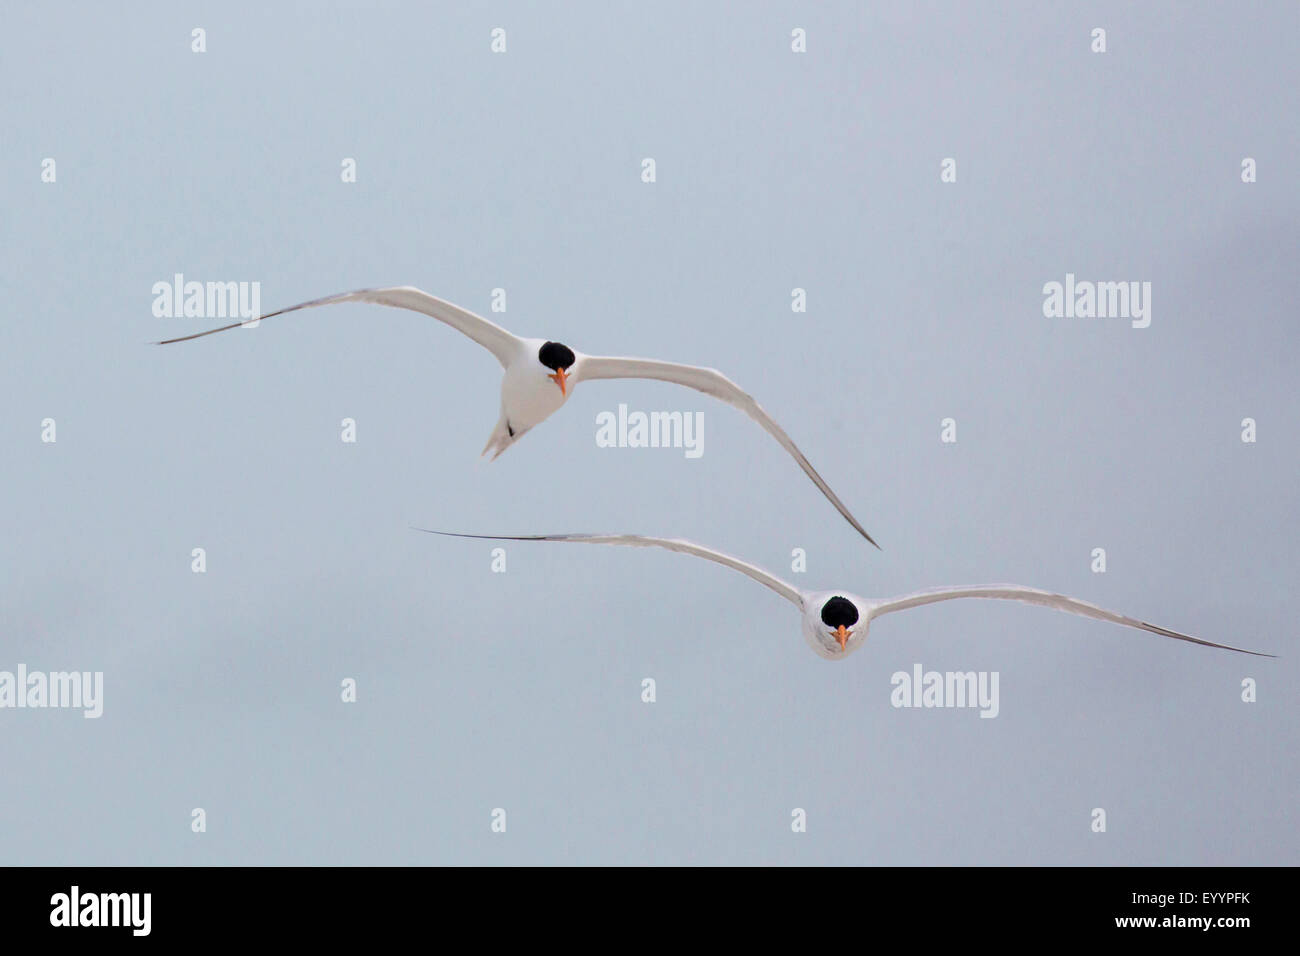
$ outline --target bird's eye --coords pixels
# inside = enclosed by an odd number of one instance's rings
[[[553,370],[567,369],[574,364],[576,357],[572,350],[562,344],[548,341],[540,349],[538,355],[539,360],[544,366]]]
[[[821,619],[828,627],[836,628],[842,625],[847,628],[857,623],[859,616],[858,610],[852,601],[840,596],[834,596],[825,603],[821,612]]]

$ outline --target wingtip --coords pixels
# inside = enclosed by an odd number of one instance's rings
[[[459,532],[452,532],[423,528],[416,526],[409,526],[410,530],[442,536],[449,537],[472,538],[495,539],[497,536],[485,535],[477,535]]]
[[[845,509],[841,508],[841,514],[846,518],[848,522],[862,537],[879,550],[884,550],[856,519]]]
[[[1266,658],[1276,659],[1279,655],[1255,651],[1231,645],[1219,644],[1211,642],[1201,642],[1211,647],[1227,650],[1248,655]]]

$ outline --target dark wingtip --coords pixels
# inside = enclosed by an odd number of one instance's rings
[[[443,536],[456,537],[471,539],[508,540],[508,536],[486,535],[481,535],[465,533],[451,532],[422,528],[415,526],[410,526],[411,530]]]
[[[1211,647],[1227,650],[1238,653],[1267,658],[1276,659],[1278,655],[1262,652],[1253,651],[1248,649],[1205,641],[1201,643]]]

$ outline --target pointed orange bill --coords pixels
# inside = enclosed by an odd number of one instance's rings
[[[852,630],[847,630],[843,625],[839,625],[834,635],[838,641],[842,650],[846,648],[847,638],[852,635]]]
[[[562,393],[567,397],[567,388],[566,384],[567,378],[567,373],[565,368],[558,368],[555,373],[547,376],[558,385]]]

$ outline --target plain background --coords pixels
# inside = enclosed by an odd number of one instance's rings
[[[0,356],[0,669],[103,670],[106,712],[0,710],[0,860],[19,864],[480,863],[1296,864],[1297,433],[1298,9],[1292,2],[1108,4],[602,3],[568,4],[134,4],[131,12],[72,3],[11,6],[1,67],[5,344]],[[165,349],[146,343],[218,323],[153,317],[151,286],[179,271],[194,280],[260,281],[266,310],[357,287],[409,283],[486,314],[493,287],[508,289],[507,327],[593,351],[717,365],[764,402],[885,549],[861,541],[769,437],[732,408],[664,383],[592,383],[493,465],[475,460],[497,416],[499,370],[490,355],[423,315],[371,306],[340,305]],[[761,563],[803,585],[884,596],[941,584],[1012,581],[1059,590],[1177,629],[1282,655],[1252,659],[1011,603],[954,602],[880,620],[860,654],[828,664],[803,645],[794,609],[738,574],[676,554],[558,545],[510,545],[506,574],[490,572],[490,545],[419,535],[410,525],[479,532],[624,531],[688,537]],[[923,667],[1001,673],[1001,714],[891,708],[890,674]],[[1066,276],[1153,283],[1153,323],[1043,318],[1043,284]],[[704,454],[595,446],[595,415],[618,407],[705,412]],[[939,182],[942,158],[957,158],[958,183]],[[942,418],[957,420],[958,443],[939,442]],[[192,548],[207,549],[207,574],[190,573]],[[358,160],[358,183],[339,181],[343,158]],[[790,572],[791,549],[807,550],[807,574]],[[808,313],[791,313],[793,287],[807,289]],[[342,679],[358,681],[358,703],[340,702]],[[1245,416],[1258,420],[1258,443],[1240,441]],[[192,28],[207,30],[207,53],[190,52]],[[807,30],[808,53],[790,52],[793,28]],[[642,158],[656,159],[658,182],[640,182]],[[496,26],[507,30],[508,53],[489,52]],[[1107,29],[1108,53],[1089,51],[1096,26]],[[57,183],[39,181],[43,158],[56,158]],[[1107,549],[1107,573],[1089,570],[1094,547]],[[1246,156],[1258,161],[1258,183],[1240,182]],[[345,417],[357,420],[357,444],[339,441]],[[792,809],[807,810],[808,832],[791,833]],[[1258,703],[1240,701],[1245,677],[1258,681]],[[1090,832],[1094,807],[1107,810],[1107,833]],[[508,832],[490,832],[495,807],[507,809]],[[45,417],[57,420],[57,444],[40,442]],[[206,809],[207,833],[190,832],[194,807]]]

